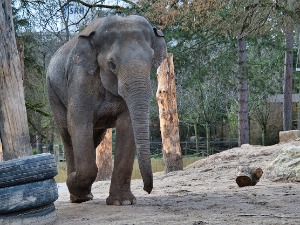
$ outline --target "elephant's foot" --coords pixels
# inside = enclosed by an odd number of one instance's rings
[[[125,192],[121,193],[115,194],[110,193],[109,197],[106,200],[107,205],[119,205],[117,206],[124,205],[132,205],[136,204],[136,199],[134,195],[130,192]]]
[[[90,194],[89,194],[85,196],[81,196],[79,197],[72,194],[70,194],[70,199],[71,203],[80,203],[88,201],[93,199],[93,196],[91,192]]]
[[[93,195],[91,193],[91,187],[94,180],[94,178],[85,177],[79,176],[74,172],[68,176],[68,177],[66,182],[70,193],[70,199],[71,203],[80,203],[88,201],[93,199]]]

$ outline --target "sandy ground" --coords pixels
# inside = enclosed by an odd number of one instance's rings
[[[108,195],[110,181],[96,182],[93,187],[94,200],[79,204],[71,204],[65,184],[59,184],[59,198],[55,203],[57,211],[57,220],[55,224],[63,225],[76,224],[116,224],[120,225],[131,224],[188,224],[193,225],[216,224],[234,224],[238,225],[259,224],[277,225],[277,224],[300,225],[300,182],[274,182],[268,179],[265,172],[259,183],[255,186],[239,188],[235,182],[237,165],[259,166],[264,170],[277,156],[279,152],[283,147],[291,145],[300,145],[300,141],[266,147],[258,146],[244,146],[226,151],[196,162],[182,171],[165,174],[159,173],[154,174],[154,191],[149,195],[142,190],[142,180],[132,180],[132,191],[137,199],[137,205],[113,206],[107,206],[104,201]]]

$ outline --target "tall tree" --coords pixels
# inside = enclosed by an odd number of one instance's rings
[[[261,131],[261,144],[266,145],[272,143],[272,139],[268,139],[279,129],[282,130],[282,125],[278,124],[270,130],[270,124],[274,112],[272,112],[274,106],[270,101],[270,97],[277,93],[281,93],[283,84],[282,75],[283,74],[282,59],[284,55],[283,48],[284,50],[284,40],[282,32],[274,31],[273,29],[272,34],[259,37],[252,38],[248,40],[249,51],[248,52],[248,64],[250,65],[248,69],[249,75],[249,113],[252,125],[254,121],[260,125]],[[254,133],[250,140],[258,140],[259,136],[258,133]]]
[[[249,0],[245,1],[230,0],[216,1],[212,0],[206,1],[192,1],[188,2],[184,1],[171,1],[161,0],[146,4],[144,5],[147,10],[145,14],[154,20],[158,24],[163,27],[175,26],[177,30],[179,28],[186,30],[196,30],[202,32],[211,32],[216,36],[221,35],[230,39],[237,38],[238,54],[238,70],[236,78],[239,80],[238,94],[239,112],[239,144],[249,143],[249,127],[248,104],[248,80],[246,60],[247,56],[246,49],[246,38],[257,33],[262,30],[268,20],[268,17],[272,7],[268,7],[264,6],[265,2]],[[154,10],[148,10],[155,7],[155,13]],[[192,46],[196,46],[195,45],[196,39]],[[157,14],[160,14],[164,16],[158,16]]]
[[[13,23],[12,8],[12,4],[11,0],[3,0],[0,6],[0,34],[1,32],[0,41],[0,78],[0,137],[2,141],[3,149],[3,160],[9,160],[15,158],[26,156],[31,154],[31,150],[27,120],[27,115],[25,105],[23,85],[23,79],[21,59],[20,58],[17,47]]]
[[[228,0],[232,5],[231,13],[226,16],[226,26],[231,26],[230,24],[234,23],[237,25],[230,29],[232,33],[232,35],[236,35],[237,39],[238,53],[238,75],[237,77],[239,81],[238,92],[238,144],[239,146],[250,142],[249,111],[248,101],[249,95],[249,82],[247,61],[247,55],[246,48],[247,46],[246,37],[252,36],[258,33],[263,33],[264,27],[267,23],[271,9],[267,9],[262,6],[263,3],[257,0],[244,1],[241,5],[239,1],[233,0]]]
[[[288,15],[286,15],[284,24],[285,40],[286,47],[285,54],[284,77],[284,86],[283,91],[284,95],[283,108],[283,130],[288,131],[286,130],[290,130],[293,128],[292,117],[292,95],[293,73],[293,46],[294,42],[293,37],[294,27],[294,23],[293,18],[292,18]],[[287,10],[293,12],[295,7],[295,0],[287,0],[286,5]]]
[[[247,56],[246,49],[246,39],[243,35],[245,34],[239,34],[237,40],[238,38],[238,77],[239,81],[238,94],[238,134],[238,145],[240,146],[243,144],[249,143],[249,137],[250,139],[249,132],[249,121],[248,100],[248,81],[246,68],[246,60]]]

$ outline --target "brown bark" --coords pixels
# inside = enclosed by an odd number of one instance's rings
[[[248,102],[248,80],[246,74],[246,41],[245,37],[238,36],[238,57],[239,77],[238,104],[239,109],[238,110],[238,141],[239,147],[240,145],[249,143],[249,123]]]
[[[292,18],[286,18],[285,31],[285,41],[286,45],[285,56],[284,79],[284,91],[283,112],[283,129],[284,131],[291,130],[293,129],[292,114],[292,94],[293,72],[293,22]]]
[[[31,150],[27,120],[27,114],[25,106],[24,93],[22,75],[22,66],[16,43],[12,17],[12,2],[9,0],[4,0],[0,5],[0,34],[1,32],[0,41],[0,79],[0,136],[2,141],[3,153],[3,159],[8,160],[32,154]]]
[[[263,173],[262,169],[258,167],[259,168],[255,167],[256,168],[245,166],[239,166],[237,169],[237,174],[236,183],[237,183],[239,187],[251,186],[255,186],[259,181]]]
[[[110,128],[111,129],[107,129],[106,133],[102,141],[98,146],[96,149],[96,162],[98,169],[97,178],[96,176],[96,181],[106,180],[110,180],[112,173],[112,129]]]
[[[175,80],[173,59],[173,55],[169,53],[167,59],[164,60],[160,66],[157,71],[158,87],[156,95],[157,100],[159,108],[160,125],[162,140],[162,148],[164,164],[164,169],[166,173],[178,170],[182,170],[183,168],[182,158],[180,145],[179,130],[178,124],[179,124],[178,118],[176,98],[176,93]]]

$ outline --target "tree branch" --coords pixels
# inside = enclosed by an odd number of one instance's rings
[[[112,5],[100,4],[94,3],[96,4],[91,4],[84,2],[86,1],[78,0],[69,0],[61,7],[63,7],[67,5],[72,2],[75,2],[80,4],[89,8],[96,8],[94,7],[100,8],[115,9],[124,9],[126,8],[116,5]],[[127,2],[126,0],[125,2]]]
[[[127,3],[135,7],[135,8],[139,8],[139,6],[135,3],[131,1],[125,0],[122,1],[126,3]]]

